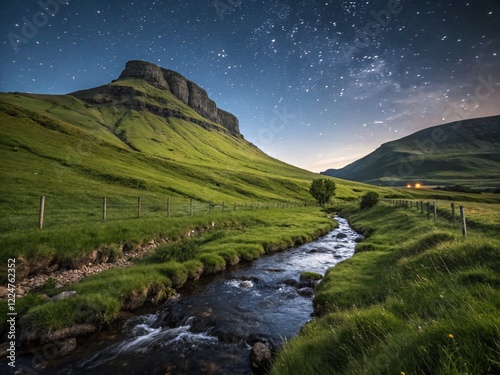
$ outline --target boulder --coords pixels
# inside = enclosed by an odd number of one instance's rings
[[[272,363],[272,353],[270,348],[267,344],[260,342],[256,342],[253,346],[250,355],[251,367],[254,374],[266,374],[270,368]]]
[[[75,291],[64,291],[51,298],[51,301],[58,301],[62,300],[67,299],[76,295],[78,293]]]

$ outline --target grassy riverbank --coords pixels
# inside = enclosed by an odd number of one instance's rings
[[[462,238],[459,227],[453,225],[446,217],[437,221],[428,220],[415,209],[382,205],[363,211],[353,206],[342,211],[354,227],[366,234],[366,240],[357,246],[355,256],[330,270],[316,292],[314,303],[320,317],[305,327],[299,336],[287,344],[274,363],[272,374],[444,374],[495,374],[500,373],[500,272],[500,237],[498,233],[499,205],[469,203],[468,216],[472,227],[466,240]]]
[[[188,224],[186,218],[182,218],[186,222],[167,220],[160,222],[150,221],[151,226],[170,228],[164,234],[178,235],[192,229],[204,227],[209,229],[189,238],[159,246],[149,257],[131,267],[112,269],[57,290],[49,289],[47,294],[53,295],[64,290],[77,292],[77,296],[61,301],[54,302],[42,298],[40,294],[33,293],[17,301],[16,311],[21,315],[20,324],[24,339],[37,339],[47,340],[76,335],[96,330],[118,318],[121,310],[134,310],[147,301],[158,302],[171,296],[189,280],[194,280],[203,275],[218,272],[230,265],[255,259],[267,252],[282,250],[294,245],[310,241],[331,229],[336,223],[317,207],[234,212],[207,216],[201,216]],[[5,315],[7,311],[7,303],[1,303],[1,313]]]

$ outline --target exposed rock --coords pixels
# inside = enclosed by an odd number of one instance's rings
[[[209,98],[207,92],[203,89],[194,83],[188,80],[189,98],[189,106],[201,115],[213,121],[217,121],[217,108],[215,102]]]
[[[337,239],[340,239],[347,238],[347,235],[344,233],[338,233],[336,236]]]
[[[270,349],[268,345],[261,342],[258,342],[253,345],[250,355],[251,366],[254,374],[267,374],[268,371],[271,365],[272,359],[272,354]]]
[[[9,294],[9,290],[6,288],[2,286],[0,286],[0,298],[5,297]]]
[[[305,297],[311,297],[315,294],[314,293],[313,289],[309,287],[304,287],[306,288],[301,288],[297,290],[298,294]]]
[[[253,285],[254,284],[250,281],[242,281],[239,285],[240,287],[245,288],[251,288]]]
[[[3,358],[7,356],[10,348],[10,344],[9,342],[5,342],[1,344],[0,345],[0,358]]]
[[[216,122],[222,125],[232,133],[235,134],[240,134],[239,123],[239,121],[237,117],[230,113],[220,109],[217,109],[217,118]]]
[[[74,296],[78,293],[75,291],[64,291],[51,298],[51,301],[60,301]]]
[[[52,273],[58,270],[60,266],[58,265],[60,264],[55,264],[51,266],[46,270],[46,273]]]
[[[300,283],[296,280],[292,279],[288,279],[284,281],[283,282],[283,283],[289,286],[293,287],[298,288],[300,287]]]
[[[63,339],[70,337],[74,337],[85,334],[93,332],[97,330],[96,326],[92,324],[76,324],[76,325],[42,335],[36,331],[26,330],[22,330],[20,337],[20,342],[34,342],[38,341],[42,343],[50,342]]]
[[[67,340],[63,343],[63,344],[59,351],[59,355],[63,356],[66,355],[74,350],[75,350],[77,342],[76,343],[76,338],[71,338]]]
[[[168,90],[178,99],[192,108],[199,114],[207,119],[220,124],[232,134],[237,136],[241,136],[239,129],[239,122],[237,118],[230,113],[217,108],[216,103],[208,97],[207,92],[195,83],[186,79],[186,78],[177,72],[162,68],[154,64],[142,61],[134,60],[127,62],[125,69],[121,74],[119,79],[134,78],[140,78],[158,88]],[[116,92],[113,94],[120,94]]]
[[[119,79],[130,78],[138,78],[142,79],[156,87],[163,89],[169,89],[168,85],[161,68],[154,64],[146,63],[142,61],[133,60],[127,62],[125,69],[120,75]]]
[[[188,86],[187,79],[178,73],[170,70],[163,69],[163,73],[165,78],[167,82],[170,87],[170,91],[180,100],[185,104],[189,105],[189,90]]]

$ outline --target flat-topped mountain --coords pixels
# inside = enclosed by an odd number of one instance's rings
[[[13,208],[31,214],[41,195],[46,195],[48,202],[59,204],[61,208],[78,207],[87,210],[106,196],[117,205],[128,205],[132,197],[142,197],[145,202],[157,202],[154,207],[161,211],[167,196],[178,202],[183,202],[188,197],[201,202],[300,201],[311,198],[308,189],[311,181],[317,175],[272,158],[244,139],[235,116],[218,108],[202,88],[177,73],[143,61],[130,61],[115,81],[105,85],[64,95],[50,95],[19,93],[0,93],[0,171],[2,191],[0,210],[13,213]],[[0,218],[0,229],[7,229],[22,224],[22,215]],[[21,218],[15,223],[9,221],[17,217]]]
[[[378,149],[359,160],[352,163],[341,169],[329,169],[321,174],[349,180],[363,182],[377,185],[398,186],[419,182],[428,185],[438,185],[457,184],[480,187],[500,187],[500,116],[483,118],[465,120],[428,128],[415,133],[401,139],[383,144]]]
[[[234,115],[218,108],[215,102],[209,98],[207,92],[195,83],[174,71],[166,69],[145,61],[134,60],[128,62],[120,77],[111,84],[92,89],[80,91],[70,94],[89,103],[95,104],[120,103],[130,108],[145,109],[164,117],[172,117],[189,118],[183,111],[177,110],[168,105],[168,98],[164,94],[171,94],[180,101],[191,108],[199,115],[211,121],[201,121],[196,118],[191,118],[200,125],[215,128],[211,122],[218,124],[235,136],[241,136],[239,128],[239,121]],[[156,92],[146,92],[126,83],[132,80],[141,80],[158,89]]]

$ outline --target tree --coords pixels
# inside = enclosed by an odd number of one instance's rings
[[[316,179],[312,181],[309,190],[311,194],[321,206],[329,202],[331,198],[335,195],[336,186],[335,182],[329,179]]]
[[[362,198],[360,204],[360,209],[369,208],[373,206],[379,202],[379,194],[375,192],[367,192]]]

